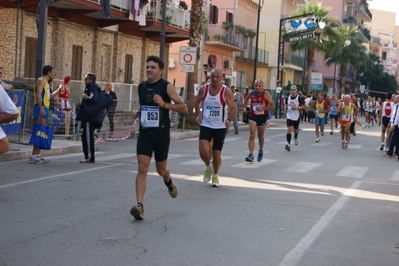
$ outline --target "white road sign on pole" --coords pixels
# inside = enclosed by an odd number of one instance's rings
[[[196,64],[196,60],[197,48],[195,47],[180,47],[179,59],[179,63],[182,65],[194,65]]]
[[[182,65],[181,63],[180,67],[180,71],[182,72],[186,72],[193,73],[194,71],[194,65]]]

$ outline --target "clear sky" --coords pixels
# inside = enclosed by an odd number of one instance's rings
[[[384,11],[395,12],[396,14],[396,25],[399,25],[399,1],[397,0],[371,0],[373,1],[368,1],[369,5],[369,9],[383,10]]]

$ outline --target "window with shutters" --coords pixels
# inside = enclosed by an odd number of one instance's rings
[[[71,79],[74,80],[82,80],[83,76],[82,75],[82,66],[83,50],[83,46],[73,45],[72,58],[72,62]]]
[[[35,78],[36,57],[37,40],[38,39],[34,38],[27,37],[26,39],[25,52],[25,57],[24,76],[27,78]]]
[[[230,11],[226,11],[226,21],[232,23],[233,23],[234,17],[233,13]]]
[[[210,9],[209,24],[218,24],[218,15],[219,9],[216,5],[210,4]]]
[[[132,74],[133,70],[132,69],[133,59],[133,55],[127,54],[125,56],[125,64],[124,81],[126,83],[132,83]]]

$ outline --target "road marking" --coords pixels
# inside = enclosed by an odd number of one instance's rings
[[[393,181],[399,181],[399,170],[395,170],[392,175],[390,180]]]
[[[242,138],[230,137],[232,138],[225,138],[224,142],[226,143],[227,142],[235,141],[244,139]]]
[[[338,176],[351,177],[362,178],[367,172],[370,168],[368,167],[349,166],[346,166],[336,174],[334,175]]]
[[[60,159],[70,158],[79,157],[83,157],[83,154],[81,153],[74,153],[70,154],[58,155],[50,156],[46,156],[47,159],[47,157],[53,159],[51,160]],[[106,152],[95,152],[95,155],[103,154]]]
[[[362,147],[364,145],[356,144],[350,144],[349,142],[348,147],[348,149],[358,149]]]
[[[354,192],[360,185],[362,181],[355,181],[343,194],[334,204],[320,219],[312,228],[305,237],[302,238],[295,248],[290,251],[284,258],[280,265],[281,266],[294,266],[298,264],[305,253],[314,242],[323,232],[329,225],[333,219],[335,215],[339,212]]]
[[[313,170],[322,165],[322,163],[301,162],[300,162],[296,164],[291,166],[291,167],[285,169],[284,171],[290,172],[301,173],[307,173]]]
[[[184,162],[185,163],[179,163],[182,165],[204,165],[204,161],[203,163],[202,159],[195,159],[197,160],[192,160]],[[222,156],[222,160],[233,158],[230,156]]]
[[[103,156],[99,157],[97,156],[95,157],[97,162],[98,161],[101,162],[113,160],[125,158],[129,158],[129,156],[132,160],[134,156],[135,157],[136,157],[136,153],[120,153],[122,154],[118,154]]]
[[[332,144],[332,142],[322,142],[322,141],[318,143],[314,143],[309,146],[315,146],[324,147],[328,146]]]
[[[263,166],[274,162],[278,160],[264,159],[260,162],[245,162],[233,165],[231,167],[237,168],[254,169],[258,168]]]
[[[115,167],[126,164],[124,163],[119,163],[117,164],[112,164],[104,166],[97,167],[88,169],[82,170],[66,173],[59,174],[45,177],[28,180],[20,182],[13,183],[5,185],[0,186],[0,189],[22,185],[35,182],[41,181],[49,179],[61,177],[71,175],[80,174],[86,172],[94,171],[112,167]]]

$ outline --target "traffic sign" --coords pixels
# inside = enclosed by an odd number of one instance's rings
[[[197,48],[195,47],[180,47],[179,59],[179,63],[182,65],[195,65],[196,63]]]
[[[186,72],[193,73],[194,71],[194,65],[182,65],[181,63],[180,67],[180,71],[182,72]]]

